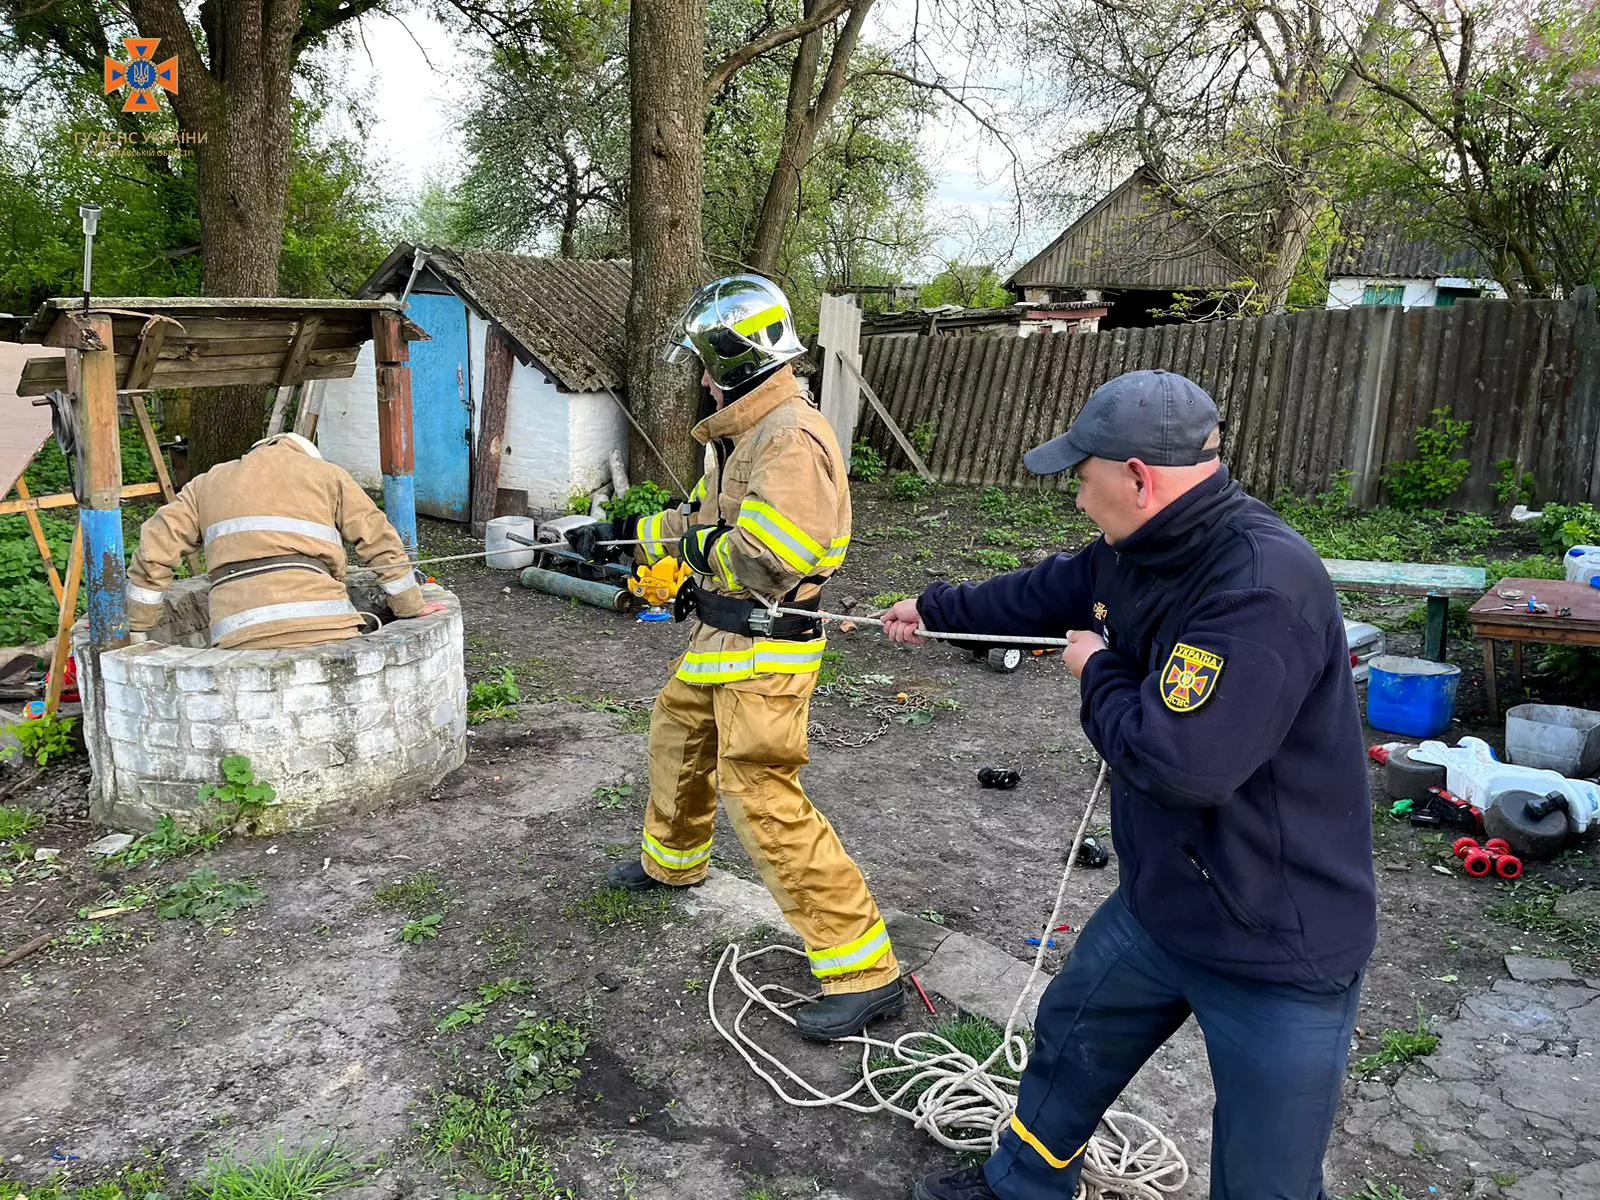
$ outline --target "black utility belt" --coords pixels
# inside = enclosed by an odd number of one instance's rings
[[[326,563],[318,557],[295,554],[277,555],[225,564],[211,568],[206,574],[213,587],[232,577],[258,574],[287,569],[310,569],[325,574],[331,574]]]
[[[681,621],[693,615],[709,626],[738,635],[786,640],[808,640],[821,634],[821,619],[785,615],[771,616],[766,606],[756,601],[720,595],[689,580],[680,588],[674,610],[674,620]],[[813,610],[820,608],[821,595],[805,600],[784,599],[784,606]]]

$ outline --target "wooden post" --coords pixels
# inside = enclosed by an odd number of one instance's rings
[[[384,483],[385,513],[411,555],[417,551],[414,473],[415,461],[412,421],[411,382],[408,363],[409,349],[403,334],[402,319],[397,312],[376,312],[372,318],[376,371],[380,460]]]
[[[818,346],[823,350],[822,379],[819,401],[820,410],[830,424],[847,459],[850,455],[860,407],[860,392],[854,376],[840,367],[837,360],[847,356],[858,372],[862,363],[859,349],[861,312],[852,301],[835,296],[825,296],[820,299]]]
[[[475,537],[484,537],[488,520],[495,515],[510,382],[514,361],[509,341],[499,324],[490,324],[486,335],[482,400],[476,448],[476,461],[472,476],[471,507],[471,529]]]
[[[81,519],[75,532],[69,556],[66,582],[59,609],[57,631],[52,656],[46,696],[45,713],[47,718],[56,715],[63,689],[65,664],[70,653],[71,631],[75,621],[77,602],[84,562],[83,523]]]
[[[46,570],[54,594],[59,605],[63,595],[63,585],[56,568],[50,548],[37,514],[37,507],[31,505],[25,509],[25,515]],[[24,477],[20,475],[15,483],[19,500],[25,503],[32,499]]]
[[[170,503],[175,497],[175,492],[146,404],[146,397],[139,393],[129,398],[159,482],[164,500]],[[200,557],[197,552],[190,552],[185,557],[192,577],[198,578],[203,572]]]
[[[116,371],[111,316],[91,313],[85,319],[105,348],[100,350],[72,349],[67,350],[68,383],[75,395],[79,434],[79,461],[78,481],[85,575],[88,582],[88,612],[91,647],[96,653],[128,644],[125,596],[126,577],[121,508],[122,483]]]

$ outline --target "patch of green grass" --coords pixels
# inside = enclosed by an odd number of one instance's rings
[[[407,945],[415,945],[439,936],[439,929],[444,914],[435,912],[407,921],[398,934],[398,940]]]
[[[228,919],[241,909],[258,905],[266,898],[265,889],[247,878],[221,880],[210,867],[200,867],[161,891],[157,896],[156,915],[162,919],[192,918],[208,927],[220,920]]]
[[[838,682],[841,676],[842,652],[832,648],[824,648],[819,671],[818,686],[823,687]]]
[[[454,901],[454,893],[446,884],[441,873],[431,868],[418,871],[380,887],[374,893],[374,901],[381,907],[405,912],[414,917],[447,910]]]
[[[970,561],[997,571],[1010,571],[1018,569],[1021,564],[1019,556],[1011,551],[987,547],[966,550],[963,556]]]
[[[92,1181],[77,1182],[86,1175],[83,1170],[73,1169],[57,1173],[44,1183],[26,1184],[0,1170],[0,1196],[7,1200],[24,1197],[28,1200],[147,1200],[151,1197],[163,1198],[168,1194],[168,1180],[165,1168],[159,1158],[152,1156],[148,1162],[123,1166],[113,1174],[100,1176]]]
[[[468,699],[468,724],[480,724],[486,721],[514,716],[522,699],[522,693],[517,683],[514,671],[508,667],[503,669],[499,678],[482,680],[472,685]]]
[[[214,828],[194,829],[180,826],[171,814],[162,814],[157,818],[151,831],[138,837],[125,849],[107,857],[107,861],[133,866],[147,861],[152,865],[158,865],[166,861],[198,853],[210,853],[221,842],[221,832]]]
[[[596,801],[596,808],[603,811],[615,811],[622,808],[626,800],[633,796],[634,788],[631,784],[598,785],[592,793]]]
[[[1387,1066],[1404,1064],[1432,1053],[1439,1043],[1439,1036],[1429,1030],[1426,1016],[1419,1003],[1415,1028],[1410,1030],[1390,1029],[1381,1034],[1381,1047],[1377,1052],[1359,1057],[1351,1067],[1352,1073],[1359,1077],[1371,1074]]]
[[[663,888],[644,892],[634,892],[618,887],[604,887],[572,902],[564,908],[563,915],[570,919],[582,919],[597,929],[614,928],[647,917],[660,916],[669,910],[671,899],[670,893]]]
[[[631,709],[620,723],[620,729],[624,732],[639,734],[648,734],[651,724],[651,709]]]
[[[33,830],[45,825],[45,814],[31,809],[15,806],[0,806],[0,842],[6,842],[20,839]]]
[[[508,996],[522,996],[532,994],[532,984],[522,980],[508,977],[479,986],[479,1000],[463,1002],[435,1024],[436,1031],[445,1032],[471,1025],[481,1024],[490,1006]]]
[[[1523,880],[1501,887],[1507,898],[1486,911],[1492,919],[1542,939],[1546,946],[1562,951],[1581,973],[1600,968],[1600,920],[1566,918],[1555,912],[1555,905],[1565,893],[1561,888],[1547,883]]]
[[[900,601],[910,598],[910,594],[902,591],[886,591],[877,594],[870,598],[868,602],[873,609],[885,609]]]
[[[1341,474],[1330,490],[1309,499],[1282,495],[1275,504],[1279,512],[1324,558],[1428,562],[1458,562],[1486,546],[1496,533],[1492,520],[1479,514],[1454,513],[1428,508],[1404,510],[1388,506],[1359,511],[1350,507],[1351,484],[1348,472]]]
[[[231,1152],[209,1162],[200,1177],[189,1186],[188,1200],[312,1200],[317,1197],[337,1195],[366,1181],[376,1164],[361,1161],[331,1140],[291,1153],[286,1151],[281,1139],[259,1159],[239,1160]]]
[[[575,1193],[557,1182],[551,1156],[520,1116],[518,1098],[502,1085],[491,1083],[474,1092],[452,1091],[437,1096],[437,1112],[422,1125],[426,1155],[436,1168],[454,1167],[456,1182],[490,1183],[493,1196],[513,1196],[535,1200],[571,1200]]]

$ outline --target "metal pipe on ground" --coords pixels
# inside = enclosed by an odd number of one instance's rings
[[[575,599],[599,608],[622,613],[631,612],[637,605],[636,598],[627,590],[596,581],[588,580],[530,565],[519,574],[519,582],[524,587],[560,597]]]

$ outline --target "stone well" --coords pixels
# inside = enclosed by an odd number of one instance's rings
[[[444,602],[445,612],[392,623],[362,637],[306,648],[258,652],[209,648],[205,579],[180,582],[168,593],[165,616],[149,641],[106,653],[94,667],[82,621],[73,632],[84,703],[84,733],[93,771],[89,812],[98,823],[133,830],[148,829],[163,812],[189,823],[206,820],[213,810],[198,799],[200,785],[221,781],[220,760],[235,753],[249,758],[257,776],[275,786],[279,804],[264,815],[263,827],[269,831],[317,824],[425,796],[465,760],[466,700],[461,609],[454,595],[431,584],[423,588],[426,600]],[[357,607],[376,611],[383,596],[370,572],[355,572],[349,583]]]

